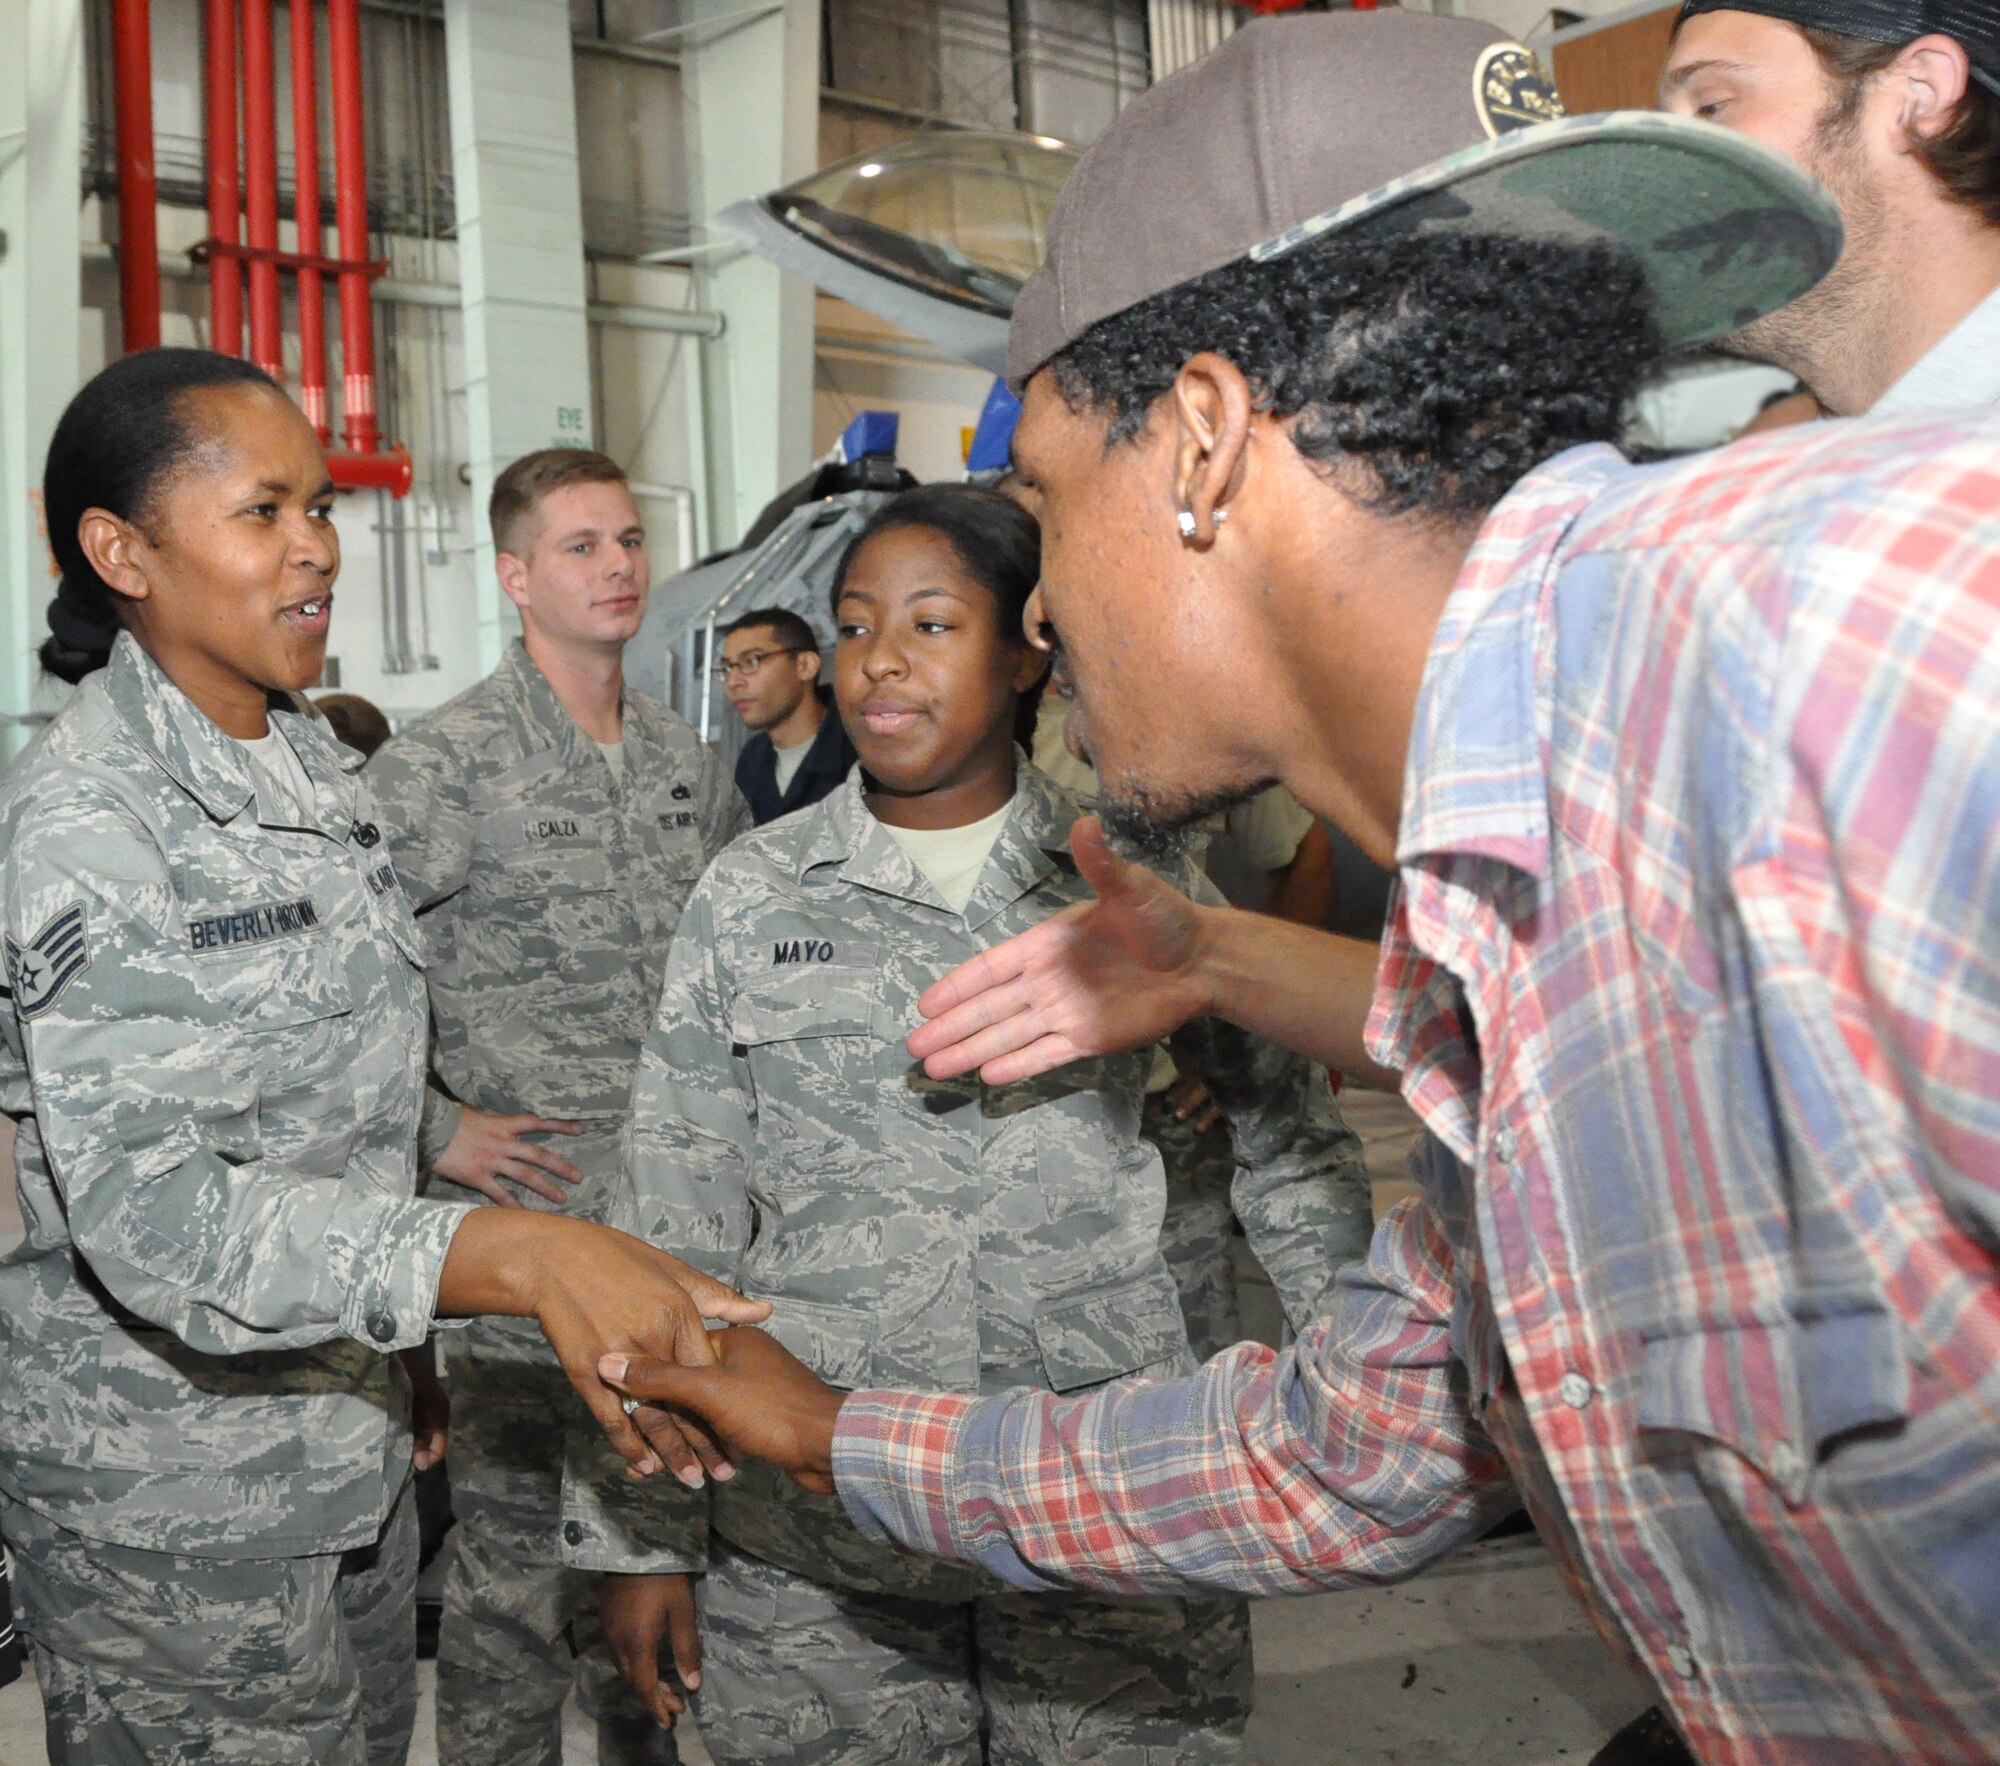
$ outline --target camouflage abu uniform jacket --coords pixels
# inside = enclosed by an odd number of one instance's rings
[[[588,1174],[564,1211],[601,1220],[641,1043],[658,998],[666,955],[683,905],[708,861],[749,819],[717,756],[668,707],[630,690],[624,698],[624,777],[620,783],[517,640],[493,675],[398,735],[370,761],[367,776],[405,891],[432,948],[429,975],[436,1071],[455,1098],[483,1109],[581,1119],[606,1143],[609,1157],[593,1160],[588,1143],[558,1143]],[[443,1150],[457,1124],[457,1107],[433,1089],[427,1097],[421,1151],[426,1162]]]
[[[316,802],[305,825],[274,802],[244,751],[197,710],[126,635],[106,668],[88,680],[0,783],[0,906],[10,998],[0,1016],[0,1107],[20,1123],[16,1151],[27,1240],[0,1265],[0,1484],[71,1531],[122,1545],[215,1558],[327,1553],[373,1540],[410,1470],[406,1379],[385,1352],[425,1340],[447,1246],[466,1210],[413,1197],[423,1046],[422,948],[347,751],[317,721],[279,710],[271,718],[312,779]]]
[[[1015,1086],[928,1080],[904,1050],[918,995],[946,969],[1090,896],[1067,851],[1077,800],[1022,759],[1016,802],[961,918],[864,807],[858,775],[817,805],[746,835],[714,864],[688,904],[634,1088],[623,1225],[776,1305],[769,1329],[834,1386],[891,1384],[972,1393],[1028,1384],[1069,1392],[1142,1371],[1169,1374],[1193,1366],[1176,1288],[1158,1250],[1166,1189],[1159,1153],[1139,1133],[1149,1051],[1084,1062]],[[1231,1113],[1239,1160],[1233,1203],[1295,1326],[1309,1318],[1351,1238],[1352,1192],[1366,1196],[1360,1153],[1316,1067],[1257,1040],[1206,1023],[1174,1045],[1185,1070],[1208,1080]],[[965,1598],[977,1575],[865,1543],[832,1499],[809,1496],[769,1469],[749,1464],[713,1491],[714,1527],[745,1550],[817,1579],[935,1598]],[[579,1431],[565,1487],[564,1559],[582,1568],[628,1572],[701,1569],[707,1558],[704,1495],[639,1483]]]

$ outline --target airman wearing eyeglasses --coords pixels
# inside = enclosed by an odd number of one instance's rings
[[[721,688],[751,733],[736,766],[736,781],[758,825],[822,800],[847,776],[857,757],[837,712],[817,688],[821,661],[820,640],[803,616],[784,608],[763,608],[745,613],[725,628],[715,671]]]

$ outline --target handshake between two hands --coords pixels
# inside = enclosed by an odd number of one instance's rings
[[[708,1365],[690,1365],[634,1354],[608,1354],[597,1365],[602,1381],[638,1405],[631,1416],[661,1464],[692,1487],[709,1475],[725,1478],[734,1473],[729,1455],[746,1455],[771,1462],[808,1490],[831,1494],[833,1434],[843,1398],[763,1330],[743,1324],[709,1332],[706,1340],[716,1359]],[[647,1475],[634,1467],[631,1476]]]

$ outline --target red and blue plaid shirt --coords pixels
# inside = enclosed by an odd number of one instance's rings
[[[2000,1758],[2000,420],[1812,425],[1669,467],[1633,470],[1602,448],[1573,453],[1530,475],[1487,521],[1440,622],[1421,691],[1406,778],[1399,905],[1385,942],[1369,1038],[1435,1136],[1417,1172],[1422,1193],[1381,1222],[1368,1262],[1344,1273],[1333,1310],[1282,1355],[1242,1345],[1183,1381],[972,1400],[861,1392],[842,1409],[835,1468],[849,1512],[871,1533],[985,1564],[1021,1586],[1291,1593],[1399,1577],[1476,1534],[1520,1493],[1606,1635],[1649,1670],[1702,1759],[1829,1766]]]

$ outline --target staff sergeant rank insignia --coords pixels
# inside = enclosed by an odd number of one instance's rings
[[[190,949],[197,953],[277,939],[316,928],[319,923],[316,905],[309,897],[294,901],[263,905],[214,916],[191,919],[188,924]]]
[[[90,966],[86,909],[79,901],[58,912],[24,947],[9,937],[4,940],[5,970],[18,1014],[24,1021],[50,1009],[71,981]]]

